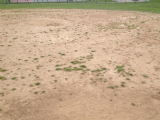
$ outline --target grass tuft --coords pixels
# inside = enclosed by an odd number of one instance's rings
[[[6,80],[6,78],[2,76],[0,76],[0,80]]]
[[[124,72],[124,66],[123,65],[121,66],[116,66],[117,71],[118,73],[123,72]]]
[[[35,84],[35,85],[39,85],[42,84],[38,82],[36,83]]]
[[[0,68],[0,72],[6,72],[8,70]]]

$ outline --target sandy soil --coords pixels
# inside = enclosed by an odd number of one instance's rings
[[[155,14],[138,12],[118,11],[90,10],[67,10],[36,9],[32,10],[1,10],[0,19],[0,107],[0,119],[3,120],[159,120],[160,118],[160,14]]]

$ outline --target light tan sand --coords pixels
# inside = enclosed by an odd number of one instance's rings
[[[160,14],[155,14],[138,12],[118,11],[90,10],[67,10],[35,9],[33,10],[1,10],[0,19],[0,67],[1,69],[0,76],[6,78],[6,80],[0,80],[0,120],[160,120]],[[63,68],[71,66],[72,71],[67,71]],[[117,71],[117,66],[121,66],[121,71]],[[71,61],[77,61],[79,64],[72,64]],[[76,71],[77,69],[87,66],[82,70]],[[39,82],[41,85],[34,85]],[[55,70],[58,68],[63,70]],[[8,71],[3,71],[5,69]]]

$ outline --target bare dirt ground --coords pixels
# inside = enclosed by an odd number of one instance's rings
[[[160,120],[160,14],[143,13],[139,12],[117,11],[91,10],[67,10],[35,9],[33,10],[1,10],[0,19],[0,120]]]

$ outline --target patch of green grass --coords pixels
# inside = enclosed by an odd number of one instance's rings
[[[7,79],[3,76],[0,76],[0,80],[5,80]]]
[[[24,79],[26,77],[22,76],[21,75],[21,79]]]
[[[104,70],[107,70],[107,68],[103,68],[94,70],[90,71],[92,72],[97,72],[95,73],[99,72],[98,73]]]
[[[16,38],[13,38],[13,40],[18,39],[18,37],[14,37]]]
[[[82,65],[79,67],[86,68],[86,66],[84,65]]]
[[[129,72],[124,72],[128,75],[133,76],[133,74]]]
[[[59,52],[58,54],[62,55],[63,56],[67,55],[66,54]]]
[[[31,87],[33,87],[33,84],[28,85]]]
[[[125,87],[125,84],[121,84],[122,87]]]
[[[53,80],[55,81],[56,84],[57,82],[57,80]]]
[[[16,88],[12,88],[12,91],[16,90]]]
[[[126,25],[128,29],[133,29],[137,27],[133,24],[131,25],[130,25],[126,23],[124,23],[125,27]]]
[[[116,68],[118,73],[126,71],[124,69],[124,68],[123,64],[122,66],[116,66]]]
[[[40,58],[34,58],[34,60],[38,60]]]
[[[143,84],[145,84],[145,81],[140,82]]]
[[[6,72],[8,70],[0,68],[0,72]]]
[[[37,85],[37,86],[41,84],[42,83],[37,82],[37,83],[34,84]]]
[[[0,110],[1,113],[3,111],[1,107]]]
[[[145,21],[141,21],[141,23],[145,23]]]
[[[113,89],[118,88],[118,86],[110,86],[107,88]]]
[[[95,9],[112,10],[121,10],[138,11],[149,12],[160,13],[160,7],[159,9],[160,3],[160,1],[158,0],[150,0],[150,1],[146,3],[147,2],[142,2],[138,3],[137,1],[136,5],[133,1],[133,3],[126,3],[128,4],[122,3],[115,3],[117,4],[113,3],[101,4],[95,4],[98,2],[94,1],[95,2],[91,1],[92,3],[96,3],[94,4],[77,4],[73,3],[72,5],[72,3],[68,4],[58,4],[60,3],[56,4],[57,3],[53,4],[47,4],[49,3],[40,4],[21,4],[5,5],[0,5],[0,9],[23,9],[21,8],[26,9],[35,9],[39,8],[46,9]],[[1,1],[0,3],[4,4],[3,3],[3,0],[0,0]],[[88,1],[86,2],[88,3],[90,2]],[[83,1],[85,2],[87,1]]]
[[[38,94],[37,90],[35,93],[34,91],[34,94]]]
[[[89,59],[93,59],[93,55],[91,54],[92,55],[87,55],[86,58]]]
[[[41,68],[39,67],[42,67],[42,65],[38,65],[36,66],[37,70]]]
[[[57,67],[65,65],[66,64],[59,64],[55,65],[55,67]]]
[[[64,70],[61,68],[56,68],[56,70]]]
[[[56,70],[63,70],[68,72],[75,71],[82,71],[83,73],[90,70],[91,69],[86,69],[86,66],[84,65],[79,66],[81,67],[74,67],[72,68],[71,66],[62,68],[56,68]]]
[[[80,64],[84,62],[78,61],[71,61],[72,64]]]
[[[144,75],[143,76],[144,78],[148,78],[150,76]]]
[[[107,68],[101,68],[101,70],[107,70]]]
[[[45,93],[45,91],[42,91],[42,93]]]
[[[74,67],[72,70],[76,71],[83,70],[82,68]]]
[[[12,80],[16,80],[17,78],[18,77],[13,77]]]
[[[1,96],[5,96],[4,95],[3,91],[2,93],[0,93]]]
[[[94,70],[90,71],[93,72],[91,73],[97,76],[104,76],[102,75],[106,72],[107,68],[102,68]],[[102,72],[103,70],[103,74]]]
[[[104,78],[98,78],[95,80],[100,81],[101,81],[102,83],[103,79]]]
[[[105,78],[104,83],[108,81],[106,80]]]
[[[35,75],[34,76],[34,77],[39,78],[39,76]]]
[[[125,87],[125,82],[121,82],[121,86],[124,87]]]
[[[62,66],[58,64],[56,65],[54,66],[57,67]]]
[[[123,84],[125,84],[125,82],[120,82]]]
[[[128,75],[129,76],[133,76],[133,74],[129,72],[126,72],[124,68],[124,65],[120,65],[122,66],[116,66],[117,72],[117,73],[121,73],[122,76]]]
[[[67,55],[63,53],[60,55],[64,56]]]
[[[68,72],[72,71],[72,68],[68,67],[64,67],[66,68],[63,68],[63,70]]]
[[[130,80],[130,78],[126,78],[126,80]]]
[[[135,104],[133,103],[130,104],[133,106],[135,106]]]
[[[107,88],[114,89],[114,86],[110,86]]]
[[[93,80],[91,81],[95,83],[96,81],[105,82],[103,83],[107,82],[107,79],[105,78],[95,78],[97,79],[90,78],[90,80]]]

